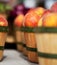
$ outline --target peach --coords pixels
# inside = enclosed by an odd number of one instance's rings
[[[35,13],[41,17],[45,11],[46,10],[42,7],[38,7],[35,9]]]
[[[42,26],[42,21],[43,17],[41,17],[38,23],[38,27]]]
[[[26,27],[36,27],[38,24],[38,22],[40,18],[41,17],[36,14],[37,13],[31,12],[30,14],[30,12],[26,14],[24,23]]]
[[[0,15],[0,26],[8,26],[8,22],[7,21],[3,15]]]
[[[47,9],[46,9],[43,14],[43,15],[40,19],[38,23],[38,26],[42,26],[42,21],[43,17],[49,14],[50,12],[51,14],[51,11]]]
[[[34,12],[35,10],[35,8],[31,8],[28,12],[29,13],[30,12]]]
[[[43,14],[43,16],[52,12],[51,10],[47,9],[46,9]]]
[[[57,2],[55,2],[51,7],[51,11],[56,12],[57,12]]]
[[[23,25],[24,15],[23,14],[19,14],[14,21],[14,25],[20,27]]]
[[[43,26],[48,27],[56,27],[57,25],[57,13],[49,13],[49,14],[44,16],[42,20],[43,21],[42,24]]]

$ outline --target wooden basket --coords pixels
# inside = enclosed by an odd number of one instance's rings
[[[26,44],[26,36],[25,32],[22,32],[22,36],[23,48],[23,53],[26,57],[27,55]]]
[[[38,62],[37,58],[37,54],[36,45],[35,33],[27,33],[27,45],[26,43],[28,53],[28,57],[29,61],[37,63]]]
[[[0,62],[3,58],[4,47],[5,45],[6,39],[8,30],[8,26],[0,26]]]
[[[16,30],[15,33],[16,38],[17,46],[18,51],[21,51],[22,53],[23,49],[22,39],[21,35],[22,37],[22,32],[18,30]]]
[[[39,64],[42,65],[57,65],[57,28],[49,28],[45,27],[41,27],[37,29],[39,31],[34,35],[36,36],[37,46],[39,59]]]
[[[24,51],[23,51],[25,56],[27,56],[28,55],[27,46],[26,46],[28,42],[27,36],[28,37],[26,32],[24,32],[24,38],[25,42],[24,47]]]
[[[34,30],[34,28],[28,27],[23,27],[24,34],[26,47],[25,51],[27,54],[26,55],[28,56],[28,60],[32,62],[38,63],[37,57],[37,53],[36,42]]]
[[[7,33],[1,32],[0,33],[0,62],[3,58],[3,55],[5,43],[7,35]]]

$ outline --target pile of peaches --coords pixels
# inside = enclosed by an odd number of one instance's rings
[[[38,26],[55,27],[57,26],[57,9],[56,9],[57,8],[57,2],[52,5],[52,7],[50,9],[46,9],[42,7],[37,7],[37,8],[35,8],[28,11],[27,14],[25,16],[23,14],[18,15],[17,17],[20,17],[17,19],[17,21],[15,21],[15,23],[14,23],[17,26],[21,27],[21,26],[26,26],[26,27],[38,27]],[[15,20],[16,20],[16,19]]]

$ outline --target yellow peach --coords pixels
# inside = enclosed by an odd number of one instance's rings
[[[14,21],[14,25],[19,26],[17,27],[21,27],[23,25],[24,15],[23,14],[19,14]]]
[[[49,13],[49,14],[44,16],[42,21],[43,21],[42,25],[48,27],[57,27],[57,13]]]

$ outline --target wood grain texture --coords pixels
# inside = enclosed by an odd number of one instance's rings
[[[44,53],[57,54],[57,33],[39,33],[37,34],[36,35],[37,47],[38,51]],[[39,64],[42,65],[57,65],[57,59],[45,58],[39,57]]]
[[[0,33],[0,46],[4,46],[5,44],[6,39],[7,35],[7,33],[1,32]]]
[[[16,41],[17,46],[17,50],[22,51],[23,51],[23,47],[21,43],[21,45],[17,44],[17,42],[21,42],[22,44],[22,35],[21,31],[17,31],[19,30],[15,31]]]
[[[27,32],[24,32],[24,37],[25,45],[27,45],[28,41],[28,37]],[[28,53],[28,52],[26,48],[24,48],[24,52],[27,57]]]
[[[7,38],[7,33],[1,32],[0,33],[0,46],[4,46],[3,47],[5,46],[6,36]],[[3,52],[5,51],[1,50],[0,51],[0,60],[2,60],[3,56]]]
[[[32,48],[36,48],[36,44],[35,33],[27,33],[27,42],[26,46]],[[38,60],[37,61],[38,56],[37,58],[37,52],[35,52],[28,50],[28,59],[33,62],[37,62]]]

